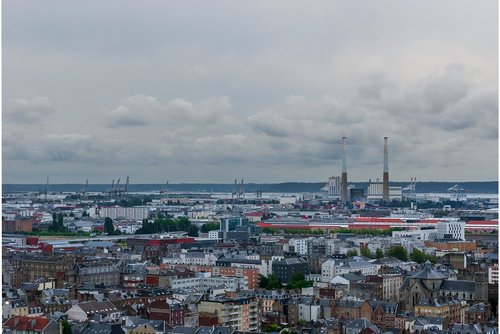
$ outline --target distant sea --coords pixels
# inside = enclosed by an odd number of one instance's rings
[[[447,193],[447,190],[456,184],[470,194],[498,194],[498,181],[487,181],[483,182],[416,182],[416,193]],[[255,192],[259,191],[273,193],[319,193],[325,182],[287,182],[285,183],[252,183],[244,184],[244,192]],[[235,188],[234,184],[186,183],[168,184],[168,192],[232,192]],[[44,184],[2,184],[2,192],[44,192],[47,186]],[[49,184],[47,190],[49,193],[69,193],[80,192],[84,189],[84,184]],[[157,192],[164,188],[165,184],[130,184],[128,188],[128,192]],[[103,192],[107,191],[111,188],[111,184],[88,184],[87,188],[87,192]],[[352,182],[351,184],[358,188],[366,189],[368,186],[368,182]],[[409,182],[391,182],[390,186],[408,186]],[[240,189],[239,183],[236,190]]]

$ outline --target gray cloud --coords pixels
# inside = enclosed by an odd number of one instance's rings
[[[390,166],[393,179],[477,180],[498,178],[498,64],[497,1],[489,0],[473,4],[466,1],[414,1],[410,5],[397,0],[381,3],[260,1],[247,3],[218,0],[210,6],[195,6],[186,2],[149,2],[140,7],[130,1],[88,1],[75,3],[59,0],[44,4],[31,0],[4,2],[3,38],[4,112],[3,136],[4,180],[39,181],[39,175],[61,175],[67,183],[90,173],[95,182],[107,182],[121,172],[137,182],[157,182],[168,177],[173,182],[223,182],[237,177],[255,181],[321,180],[340,171],[340,138],[347,135],[349,178],[363,180],[380,176],[382,136],[390,136]]]
[[[54,112],[51,100],[47,97],[35,97],[31,98],[19,98],[8,102],[4,112],[4,118],[7,122],[31,124],[39,122],[39,121]]]

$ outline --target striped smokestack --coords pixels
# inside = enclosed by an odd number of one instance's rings
[[[346,137],[342,137],[342,164],[341,185],[341,199],[342,203],[344,203],[348,202],[348,198],[347,177],[347,173],[346,152]]]
[[[383,180],[383,201],[385,202],[389,202],[389,178],[388,157],[388,137],[384,137],[384,159]]]

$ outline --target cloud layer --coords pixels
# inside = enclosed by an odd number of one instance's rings
[[[407,180],[416,176],[420,180],[497,180],[498,162],[497,3],[493,0],[474,4],[464,1],[415,1],[403,5],[397,0],[381,4],[319,1],[314,3],[266,2],[238,3],[218,1],[211,7],[183,3],[147,3],[139,7],[133,1],[86,2],[70,5],[63,0],[48,3],[7,1],[4,6],[3,182],[42,182],[48,174],[54,182],[80,182],[85,179],[97,183],[130,175],[133,182],[215,182],[227,182],[240,177],[250,182],[319,181],[340,173],[340,138],[347,135],[349,178],[360,181],[381,177],[383,136],[390,137],[390,172],[393,180]]]

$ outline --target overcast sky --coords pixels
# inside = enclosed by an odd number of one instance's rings
[[[341,136],[347,136],[347,159],[349,179],[356,182],[383,177],[383,136],[389,136],[389,167],[391,180],[477,181],[498,179],[498,1],[424,1],[420,0],[338,1],[169,1],[94,0],[76,1],[3,0],[3,19],[3,183],[44,183],[48,175],[52,183],[110,183],[112,179],[130,177],[132,183],[195,182],[230,183],[236,178],[251,182],[322,181],[341,172]]]

